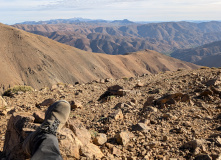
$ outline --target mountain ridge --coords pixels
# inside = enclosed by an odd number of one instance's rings
[[[4,88],[17,84],[24,85],[30,85],[37,89],[59,83],[60,82],[64,83],[87,82],[98,79],[109,78],[132,77],[136,75],[149,74],[169,70],[176,70],[179,68],[193,69],[199,67],[194,64],[183,62],[150,50],[142,51],[129,55],[110,55],[87,52],[52,40],[48,38],[23,31],[6,25],[0,24],[0,44],[1,42],[0,50],[2,65],[3,66],[0,70],[0,74],[4,75],[0,80],[0,84],[4,85]]]
[[[158,52],[165,53],[170,53],[178,49],[182,49],[191,48],[195,46],[199,46],[205,44],[221,40],[221,22],[212,21],[210,22],[197,23],[185,22],[165,22],[161,23],[141,24],[135,24],[118,26],[90,24],[89,23],[79,24],[64,24],[32,25],[12,25],[15,27],[32,33],[39,34],[57,41],[63,43],[73,46],[77,48],[98,53],[117,54],[124,54],[128,52],[135,52],[140,50],[149,49],[154,50]]]

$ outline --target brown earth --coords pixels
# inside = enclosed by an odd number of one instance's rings
[[[68,83],[73,84],[76,82],[88,82],[92,80],[104,78],[115,78],[130,77],[138,75],[154,73],[169,70],[176,70],[179,68],[193,69],[198,67],[196,65],[171,58],[151,50],[142,51],[128,55],[118,55],[120,56],[101,54],[88,52],[63,44],[57,42],[45,37],[29,33],[6,25],[0,24],[0,63],[1,61],[0,75],[2,75],[0,79],[1,91],[3,91],[16,84],[25,85],[29,85],[37,89],[48,86],[51,86],[58,83]]]
[[[95,81],[90,83],[74,85],[62,84],[54,86],[51,89],[47,88],[37,91],[16,94],[12,97],[3,97],[5,102],[0,104],[4,104],[1,109],[0,133],[1,151],[3,150],[7,123],[12,114],[15,115],[19,112],[23,112],[30,115],[45,110],[52,100],[48,100],[42,103],[45,99],[53,99],[55,100],[64,99],[75,102],[72,109],[70,117],[80,120],[87,129],[92,135],[91,140],[99,147],[103,154],[103,159],[124,159],[133,160],[138,159],[153,160],[157,159],[162,160],[183,160],[187,159],[214,160],[220,160],[221,156],[221,77],[221,68],[204,68],[196,70],[191,70],[168,71],[154,75],[146,75],[137,77],[118,79],[110,79],[106,82],[103,80]],[[79,159],[87,159],[86,155],[80,154]],[[64,154],[63,159],[75,159]],[[95,135],[99,135],[96,140]]]
[[[19,24],[13,26],[23,30],[48,37],[59,42],[67,44],[83,50],[90,51],[98,53],[117,54],[124,54],[128,52],[135,52],[140,50],[149,49],[157,51],[157,52],[169,54],[175,50],[180,49],[193,48],[191,47],[199,46],[216,41],[221,40],[221,22],[212,21],[210,22],[197,23],[185,22],[166,22],[160,23],[140,24],[118,25],[114,25],[110,23],[103,23],[99,24],[95,23],[83,23],[65,24],[65,22],[58,24],[48,24],[45,21],[46,24],[37,25]]]

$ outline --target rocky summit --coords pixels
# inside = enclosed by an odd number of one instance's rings
[[[212,68],[202,67],[201,69],[191,70],[180,69],[176,71],[168,71],[153,75],[145,75],[137,77],[114,79],[103,79],[84,84],[58,84],[48,88],[26,92],[17,92],[0,98],[1,115],[0,128],[0,134],[1,159],[26,159],[30,158],[22,152],[21,147],[22,142],[28,134],[36,129],[44,119],[44,113],[48,106],[57,100],[64,99],[70,102],[72,109],[68,122],[58,135],[61,153],[64,159],[93,159],[112,160],[116,159],[133,160],[139,159],[148,160],[182,160],[186,159],[195,160],[221,160],[221,68]]]

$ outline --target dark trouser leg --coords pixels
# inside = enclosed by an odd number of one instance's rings
[[[31,160],[62,160],[61,154],[60,154],[58,142],[57,137],[52,134],[45,134],[35,142],[33,148],[33,154]]]

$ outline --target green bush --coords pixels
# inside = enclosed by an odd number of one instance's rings
[[[12,88],[10,88],[3,93],[3,96],[9,96],[10,97],[14,95],[12,94],[17,94],[19,92],[29,92],[35,90],[30,86],[15,86]]]

